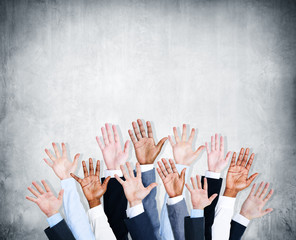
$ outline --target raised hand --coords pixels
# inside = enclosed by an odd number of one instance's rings
[[[129,203],[130,207],[132,207],[137,205],[141,203],[144,198],[148,195],[153,188],[157,186],[157,183],[152,183],[148,186],[145,188],[142,183],[141,175],[141,171],[140,164],[136,162],[136,170],[137,176],[135,177],[131,166],[129,162],[127,162],[126,165],[128,169],[129,175],[126,171],[123,165],[120,166],[122,172],[125,179],[125,181],[120,178],[116,173],[115,177],[118,181],[123,187],[125,195]]]
[[[131,129],[128,132],[133,143],[135,150],[136,157],[138,161],[141,165],[149,164],[153,164],[155,160],[160,152],[164,144],[167,139],[167,137],[162,138],[156,145],[154,140],[153,135],[151,124],[148,120],[146,123],[148,136],[147,137],[146,131],[141,120],[139,119],[138,118],[137,123],[132,121],[132,124],[136,138],[135,138],[133,133]],[[137,125],[138,122],[138,127]]]
[[[93,162],[91,158],[89,158],[89,173],[88,173],[85,161],[82,161],[83,168],[84,174],[84,179],[82,179],[78,177],[72,173],[70,174],[81,186],[84,194],[89,204],[90,208],[92,208],[101,204],[100,200],[104,193],[106,192],[108,183],[110,179],[110,176],[106,178],[102,184],[101,185],[100,178],[100,162],[98,159],[96,167],[95,174],[94,173]]]
[[[191,195],[191,200],[193,208],[194,209],[199,209],[203,210],[205,207],[209,206],[212,202],[217,196],[219,194],[213,194],[209,199],[208,197],[208,193],[207,189],[208,187],[206,178],[204,178],[204,186],[202,189],[201,181],[199,175],[196,175],[197,184],[197,186],[193,177],[191,177],[191,181],[193,188],[193,190],[188,183],[185,184]]]
[[[64,143],[61,144],[62,148],[62,155],[60,155],[60,151],[58,149],[57,145],[54,143],[52,143],[54,150],[56,156],[53,156],[49,150],[45,148],[45,151],[48,156],[51,160],[53,162],[51,162],[44,158],[44,161],[52,168],[55,173],[61,180],[66,179],[71,177],[70,174],[71,172],[75,172],[75,171],[77,167],[78,161],[80,154],[76,154],[73,162],[69,161],[67,155],[67,151],[66,147]]]
[[[256,154],[252,153],[248,161],[248,157],[249,153],[249,149],[247,148],[244,155],[244,148],[242,148],[239,155],[239,156],[236,162],[236,154],[234,151],[232,158],[230,166],[228,170],[227,176],[226,179],[226,186],[224,194],[224,196],[232,197],[236,197],[237,193],[242,190],[248,187],[256,177],[259,173],[256,173],[252,175],[248,178],[249,171],[251,167],[255,155]]]
[[[118,170],[120,169],[120,165],[124,164],[128,158],[129,148],[129,141],[126,141],[124,146],[124,150],[122,152],[122,149],[117,129],[115,125],[112,125],[113,133],[109,125],[106,122],[105,127],[106,128],[102,127],[101,130],[104,142],[104,145],[101,141],[97,135],[96,139],[98,144],[102,152],[105,164],[106,164],[108,170]]]
[[[207,152],[208,169],[212,172],[216,172],[220,173],[227,165],[230,158],[231,152],[229,152],[227,153],[225,159],[224,156],[224,139],[221,135],[220,140],[220,147],[219,145],[218,134],[215,134],[215,142],[214,143],[214,138],[212,135],[211,138],[211,149],[210,151],[207,141],[205,144]]]
[[[58,213],[60,208],[62,204],[63,195],[64,191],[63,189],[59,192],[58,197],[55,197],[50,188],[44,180],[41,181],[46,191],[44,191],[42,187],[37,184],[36,182],[32,182],[32,183],[38,191],[37,191],[30,187],[28,187],[28,189],[31,193],[37,197],[37,198],[26,196],[26,199],[31,201],[37,204],[41,211],[48,217],[50,217],[55,214]]]
[[[251,190],[249,195],[243,204],[241,209],[240,214],[250,220],[261,217],[273,211],[273,209],[272,208],[268,208],[264,210],[263,209],[263,208],[272,195],[274,193],[273,192],[272,188],[266,196],[265,195],[269,187],[269,182],[268,184],[267,182],[262,192],[263,185],[264,187],[264,182],[261,182],[261,183],[256,193],[254,194],[256,188],[256,184],[254,184]]]
[[[168,136],[171,146],[172,146],[174,158],[177,164],[187,165],[189,166],[199,155],[204,148],[204,146],[202,146],[198,147],[198,149],[194,151],[192,147],[192,143],[194,138],[195,133],[195,129],[193,128],[187,142],[187,128],[186,124],[183,124],[183,130],[181,140],[179,137],[176,126],[173,130],[175,138],[175,144],[172,137]]]
[[[173,161],[170,158],[169,160],[171,167],[169,165],[165,159],[163,157],[162,162],[165,166],[164,168],[160,161],[158,163],[159,168],[157,168],[157,171],[164,184],[166,191],[169,197],[172,198],[177,196],[182,195],[183,190],[185,182],[185,177],[186,167],[182,170],[180,176]]]

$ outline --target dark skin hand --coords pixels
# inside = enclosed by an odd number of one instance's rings
[[[129,134],[134,146],[137,160],[142,165],[149,164],[153,164],[155,160],[159,154],[164,144],[167,139],[167,137],[162,138],[156,145],[153,136],[152,127],[150,122],[148,121],[146,122],[147,128],[147,135],[143,124],[141,120],[139,119],[138,118],[137,123],[133,121],[132,125],[134,130],[135,135],[135,137],[131,129],[128,132]]]
[[[251,155],[248,161],[249,149],[247,148],[244,154],[244,148],[242,148],[238,158],[236,162],[235,158],[236,160],[236,154],[234,151],[232,158],[230,166],[228,170],[227,176],[226,179],[226,186],[224,194],[224,196],[233,197],[235,198],[238,193],[249,186],[257,176],[258,172],[252,175],[248,178],[249,171],[253,162],[255,154],[253,152]]]
[[[101,185],[100,178],[100,161],[98,160],[97,162],[95,174],[94,173],[93,162],[91,158],[89,158],[89,173],[88,173],[85,161],[82,161],[83,168],[84,174],[84,179],[82,179],[78,177],[72,173],[70,174],[81,186],[84,194],[89,204],[89,207],[92,208],[97,206],[101,204],[100,200],[104,193],[106,192],[108,183],[110,179],[110,176],[104,180],[104,181]]]
[[[182,170],[180,176],[173,161],[170,158],[169,160],[171,167],[163,157],[162,161],[163,165],[162,165],[160,161],[158,163],[159,168],[157,168],[157,171],[164,184],[166,191],[169,197],[171,198],[182,195],[183,190],[185,182],[185,174],[186,170],[185,168]],[[165,167],[163,167],[164,164]]]

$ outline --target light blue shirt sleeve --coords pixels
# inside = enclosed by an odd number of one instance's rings
[[[74,236],[78,240],[94,240],[95,238],[93,233],[87,216],[84,208],[80,200],[80,197],[77,190],[74,178],[69,178],[61,181],[61,186],[64,191],[63,204],[66,217],[66,221]]]
[[[168,197],[167,192],[164,197],[164,202],[161,210],[160,217],[160,235],[162,240],[169,240],[174,239],[174,235],[173,234],[170,222],[168,215],[167,206],[166,207]],[[186,168],[185,176],[185,180],[188,175],[189,170],[189,166],[186,165],[176,164],[176,167],[179,174],[180,174],[183,169]],[[185,187],[183,190],[183,197],[185,194]]]
[[[47,218],[47,222],[48,222],[50,228],[51,228],[53,227],[61,221],[63,220],[63,219],[60,213],[57,213],[51,216],[52,217]]]
[[[191,212],[191,218],[199,218],[204,217],[204,210],[198,209],[192,209]]]

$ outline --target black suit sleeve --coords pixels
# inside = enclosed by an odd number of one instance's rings
[[[212,228],[211,230],[214,220],[215,212],[215,208],[217,204],[221,188],[222,184],[222,178],[219,179],[207,178],[208,188],[208,195],[209,197],[213,194],[217,193],[218,195],[209,206],[208,206],[204,209],[205,227],[205,239],[207,240],[211,240],[212,238]],[[202,184],[203,186],[204,179],[204,175],[202,178]]]
[[[64,220],[63,220],[51,228],[49,227],[46,229],[44,231],[48,238],[48,239],[53,240],[75,240],[75,239],[70,229]]]
[[[118,240],[127,240],[128,238],[128,231],[124,222],[124,219],[126,219],[127,200],[125,196],[124,191],[122,186],[115,178],[111,178],[108,184],[107,190],[106,192],[103,196],[104,204],[104,211],[108,219],[108,221],[114,233],[114,234]],[[105,178],[102,178],[102,182],[103,182]],[[125,180],[123,177],[121,179]]]
[[[189,217],[185,217],[184,222],[185,236],[185,240],[204,240],[204,217],[198,218],[191,218],[188,216]]]
[[[237,222],[232,220],[231,222],[230,235],[229,240],[240,240],[244,233],[246,229],[247,228],[243,225],[242,225]]]
[[[155,237],[154,229],[150,220],[150,219],[145,211],[143,213],[135,217],[127,219],[125,219],[125,223],[131,236],[133,240],[157,240],[156,235]]]

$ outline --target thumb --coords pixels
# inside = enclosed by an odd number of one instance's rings
[[[185,168],[181,171],[180,177],[182,180],[184,184],[185,182],[185,178],[186,168]]]
[[[160,152],[165,142],[165,141],[169,138],[165,137],[163,138],[158,142],[157,147],[158,151]]]
[[[64,189],[61,189],[58,195],[58,200],[62,200],[63,199]]]
[[[199,147],[194,153],[194,154],[197,158],[198,156],[205,147],[205,145],[204,147],[203,145]]]
[[[260,173],[256,173],[252,175],[247,179],[247,185],[249,186],[259,174]]]
[[[150,193],[153,188],[157,186],[157,183],[151,183],[150,185],[146,187],[146,189],[148,192],[147,196],[149,193]]]
[[[210,204],[211,204],[214,199],[218,196],[218,194],[214,194],[209,198]]]
[[[75,170],[76,170],[78,162],[80,155],[80,153],[76,154],[73,161],[73,165],[75,166]],[[74,172],[74,171],[73,170],[73,172]]]
[[[262,216],[264,216],[273,211],[273,209],[271,208],[267,208],[269,209],[264,210]]]
[[[103,189],[106,191],[107,189],[108,184],[111,178],[109,175],[104,181],[102,184]]]

